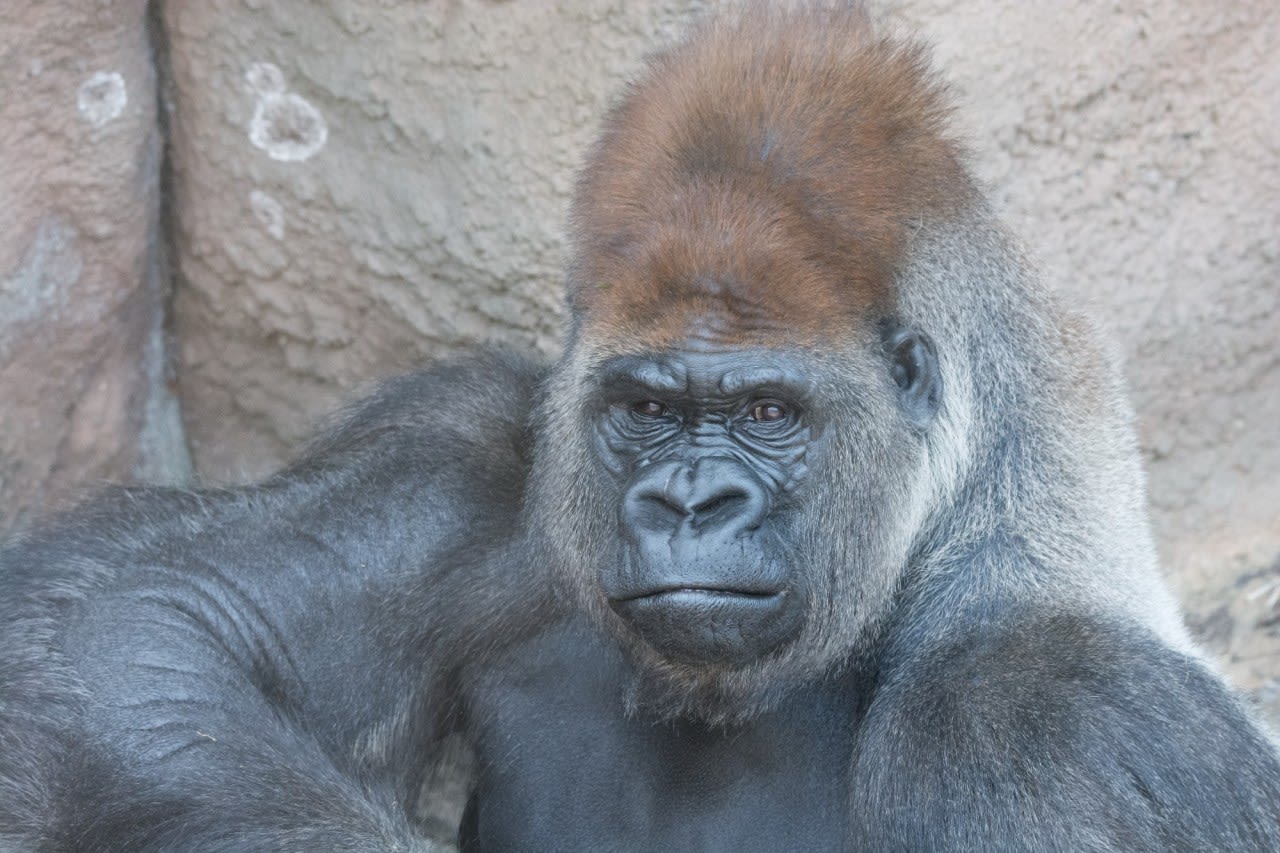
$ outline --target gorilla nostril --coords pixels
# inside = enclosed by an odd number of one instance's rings
[[[740,514],[746,510],[749,498],[744,491],[734,490],[712,496],[700,503],[689,508],[689,515],[695,527],[702,527],[722,521],[727,521]]]
[[[657,531],[670,530],[677,528],[687,514],[683,508],[674,504],[660,494],[639,494],[626,502],[626,516],[629,522],[638,529]]]

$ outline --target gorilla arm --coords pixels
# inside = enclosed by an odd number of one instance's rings
[[[473,584],[485,561],[477,544],[502,542],[515,516],[524,474],[523,423],[538,372],[513,360],[488,356],[395,380],[366,402],[299,462],[257,487],[196,493],[147,488],[117,489],[0,552],[0,709],[0,826],[25,843],[85,849],[407,849],[423,845],[407,819],[449,709],[437,649],[444,636],[466,643],[446,626],[466,624],[495,603],[483,593],[452,602],[455,586]]]
[[[1064,850],[1184,849],[1189,850],[1270,849],[1280,829],[1280,788],[1273,747],[1215,676],[1198,661],[1170,649],[1143,626],[1067,612],[1012,612],[997,617],[988,604],[986,613],[960,617],[974,627],[945,642],[889,651],[893,674],[880,689],[859,730],[851,796],[852,837],[865,839],[867,849]]]

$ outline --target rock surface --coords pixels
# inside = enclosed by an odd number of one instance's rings
[[[243,480],[277,465],[356,384],[466,344],[489,340],[524,349],[554,350],[558,336],[565,200],[607,98],[658,36],[688,16],[687,4],[588,2],[551,5],[508,3],[184,2],[172,0],[163,9],[173,68],[177,246],[181,276],[175,302],[183,405],[197,468],[215,481]]]
[[[76,496],[95,481],[182,477],[185,455],[174,397],[166,388],[163,336],[164,286],[157,234],[162,143],[156,121],[156,98],[144,0],[129,0],[111,5],[64,2],[16,4],[0,15],[0,529],[22,524],[34,514]]]

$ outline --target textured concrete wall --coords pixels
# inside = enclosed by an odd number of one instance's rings
[[[0,18],[0,531],[77,494],[91,481],[174,476],[184,461],[174,402],[165,387],[162,332],[164,290],[156,241],[161,141],[156,122],[156,95],[143,0],[122,0],[116,3],[54,2],[8,4]]]

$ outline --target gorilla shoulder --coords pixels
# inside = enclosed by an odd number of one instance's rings
[[[993,842],[1017,850],[1264,850],[1275,846],[1280,788],[1273,744],[1216,676],[1197,661],[1169,648],[1140,623],[1087,612],[1014,610],[998,614],[962,613],[947,639],[920,643],[919,635],[907,635],[884,654],[892,673],[879,687],[857,735],[851,797],[856,835],[871,849],[992,849]],[[913,788],[900,784],[908,775],[917,780]]]
[[[295,463],[257,486],[199,491],[143,487],[116,488],[0,549],[0,844],[63,849],[407,849],[417,844],[408,809],[453,712],[443,661],[467,659],[493,602],[472,587],[511,588],[509,564],[488,559],[512,541],[529,462],[524,428],[544,369],[510,356],[484,352],[390,381],[347,413]],[[495,565],[505,570],[486,582],[483,573]]]

